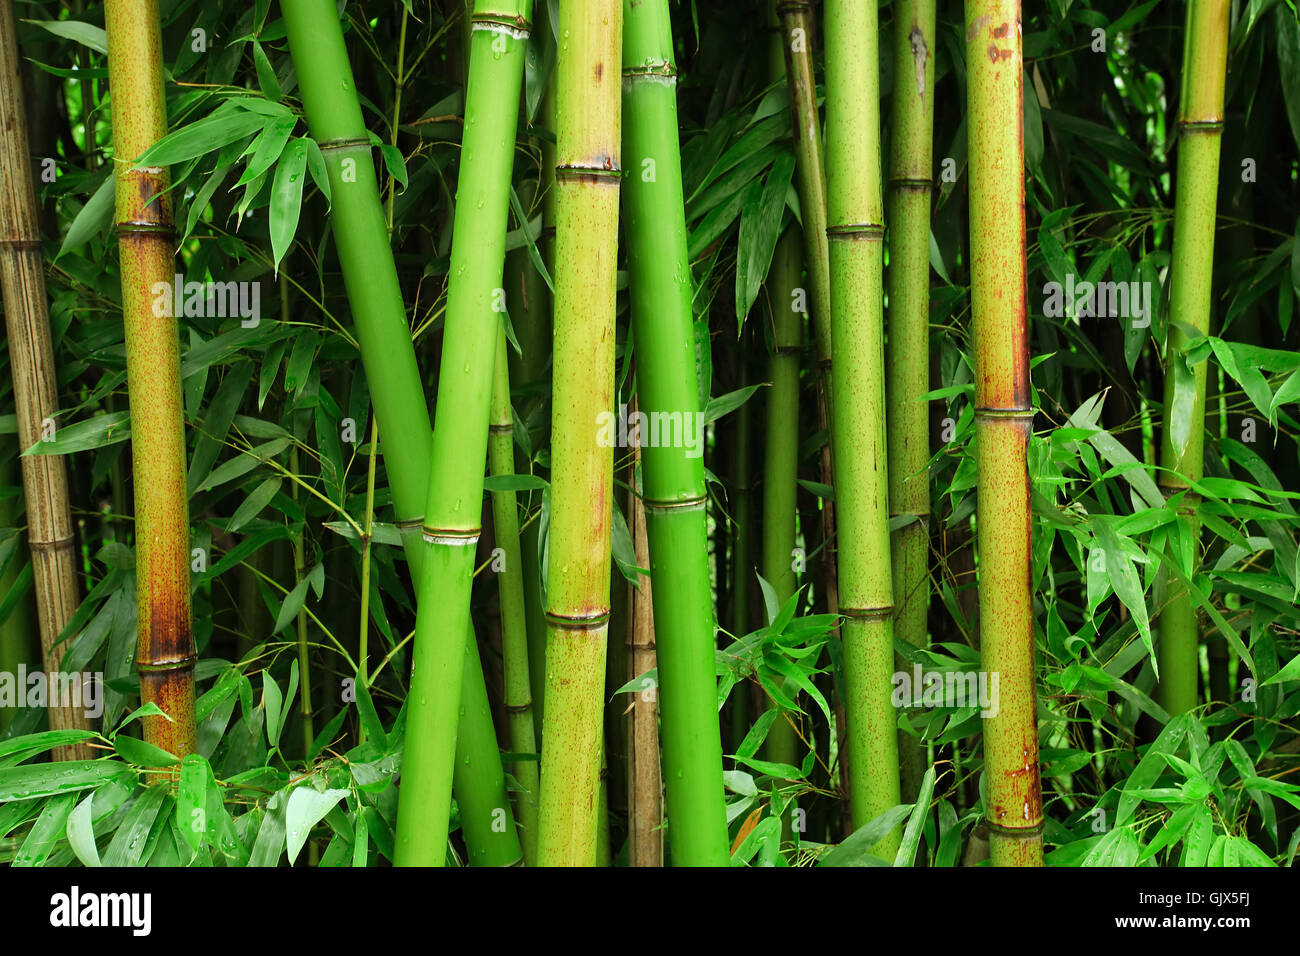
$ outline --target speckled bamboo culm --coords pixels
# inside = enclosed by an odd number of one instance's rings
[[[194,697],[195,650],[191,612],[190,574],[191,558],[179,347],[176,319],[169,309],[156,309],[155,283],[170,288],[175,277],[173,201],[166,167],[136,166],[133,161],[167,133],[159,16],[156,0],[108,0],[105,7],[112,113],[116,207],[115,220],[120,252],[123,316],[125,324],[135,518],[138,636],[136,663],[140,676],[142,703],[155,703],[167,716],[144,717],[145,740],[180,758],[195,750]]]

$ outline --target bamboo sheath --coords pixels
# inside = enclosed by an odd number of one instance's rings
[[[154,284],[173,285],[175,271],[172,199],[166,167],[133,167],[133,160],[167,133],[160,26],[156,0],[107,0],[105,11],[113,126],[116,227],[119,240],[129,399],[132,413],[132,482],[134,487],[138,621],[137,667],[140,673],[142,703],[156,703],[170,718],[144,717],[144,739],[182,758],[194,750],[194,648],[190,596],[190,553],[186,464],[177,324],[172,314],[154,314]]]
[[[428,488],[432,431],[382,207],[370,149],[335,5],[329,0],[281,0],[288,41],[297,72],[309,130],[322,149],[331,183],[333,232],[380,433],[384,436],[386,471],[413,581],[420,586],[426,563],[420,528]],[[521,854],[515,826],[499,826],[500,811],[511,814],[475,642],[469,640],[464,657],[462,731],[457,737],[456,788],[472,864],[503,865],[519,861]]]
[[[827,0],[827,149],[826,153],[832,341],[835,356],[832,395],[837,404],[831,415],[837,499],[838,575],[848,731],[850,808],[855,829],[899,803],[896,718],[891,700],[891,677],[894,667],[885,416],[883,332],[883,206],[881,180],[877,10],[875,2]],[[892,860],[901,837],[896,829],[877,843],[874,854]]]
[[[997,715],[984,718],[985,810],[990,828],[990,853],[993,866],[1041,865],[1043,821],[1039,777],[1031,570],[1031,519],[1027,451],[1033,425],[1027,334],[1022,86],[1023,64],[1019,0],[970,0],[966,3],[970,180],[970,226],[975,387],[976,458],[979,480],[977,519],[982,669],[1000,677]]]
[[[620,57],[622,17],[621,0],[561,0],[559,7],[556,95],[555,275],[551,514],[546,598],[548,627],[541,775],[539,858],[542,865],[590,866],[596,862],[605,662],[609,612],[613,450],[598,443],[598,422],[613,406],[618,207],[619,201]]]
[[[1199,497],[1190,487],[1203,475],[1207,362],[1189,368],[1182,351],[1190,337],[1180,325],[1207,335],[1210,331],[1213,261],[1230,3],[1225,0],[1191,0],[1187,7],[1179,128],[1174,227],[1171,270],[1170,319],[1165,358],[1164,416],[1161,445],[1159,483],[1166,496],[1173,496],[1184,529],[1195,540],[1200,540]],[[1162,705],[1174,716],[1197,706],[1199,665],[1198,626],[1195,604],[1183,585],[1162,577],[1164,600],[1159,620],[1159,692]],[[1190,408],[1177,400],[1191,390]]]
[[[661,442],[641,449],[643,497],[653,591],[654,631],[660,688],[658,694],[665,775],[669,843],[674,865],[723,866],[729,861],[715,667],[715,634],[708,564],[706,494],[696,370],[690,271],[684,215],[676,101],[676,73],[667,0],[625,0],[623,42],[623,148],[631,170],[624,188],[632,323],[637,352],[637,392],[640,411],[682,418],[682,442]],[[700,447],[687,447],[687,431],[701,440]]]
[[[58,412],[58,394],[44,277],[44,267],[23,98],[12,0],[0,1],[0,285],[3,295],[20,449],[25,449],[40,440],[46,423],[53,424]],[[68,494],[66,460],[60,455],[23,456],[21,463],[27,526],[43,665],[53,688],[61,685],[53,680],[63,651],[54,645],[78,605],[73,529]],[[90,729],[91,721],[75,701],[49,700],[50,729]],[[78,744],[57,749],[55,759],[90,759],[92,754],[86,745]]]

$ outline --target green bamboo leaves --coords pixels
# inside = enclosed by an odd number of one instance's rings
[[[994,866],[1042,864],[1042,811],[1038,759],[1037,699],[1034,666],[1034,626],[1030,576],[1032,556],[1030,495],[1026,460],[1034,418],[1030,391],[1027,316],[1023,140],[1018,134],[1022,107],[1023,56],[1020,0],[969,0],[966,4],[970,181],[971,294],[974,338],[976,459],[979,480],[977,514],[982,670],[999,676],[999,710],[984,719],[985,810],[990,830],[990,853]]]
[[[276,166],[274,180],[272,185],[269,224],[275,270],[276,272],[296,233],[302,204],[303,181],[305,177],[309,145],[309,140],[300,138],[287,143]]]

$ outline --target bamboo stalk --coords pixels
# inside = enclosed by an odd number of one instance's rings
[[[832,411],[839,568],[849,759],[849,795],[853,826],[858,828],[900,802],[895,714],[890,700],[893,665],[893,609],[889,549],[883,341],[883,205],[881,187],[877,9],[875,2],[828,0],[826,61],[828,114],[827,133],[828,237],[830,246],[832,343],[836,356],[831,393],[838,404]],[[876,854],[891,860],[901,837],[897,829],[877,843]]]
[[[612,471],[612,449],[598,445],[597,424],[612,411],[619,185],[620,55],[622,12],[619,0],[560,0],[556,81],[557,149],[551,514],[547,592],[546,712],[543,720],[539,853],[542,865],[593,865],[596,858],[604,672],[609,609]]]
[[[282,0],[287,36],[297,72],[309,129],[322,149],[331,183],[333,232],[379,429],[389,447],[384,459],[399,528],[414,583],[422,582],[425,561],[424,546],[419,530],[429,481],[431,427],[389,239],[373,163],[336,8],[330,0]],[[512,862],[520,856],[515,826],[493,829],[502,812],[511,815],[489,710],[467,702],[488,699],[475,645],[469,645],[462,691],[467,698],[457,743],[457,781],[467,786],[482,772],[481,786],[473,787],[474,798],[457,793],[472,861],[496,859]]]
[[[105,6],[110,85],[113,101],[114,171],[130,406],[132,413],[132,469],[136,522],[136,564],[139,637],[136,662],[141,678],[141,701],[158,705],[170,718],[147,717],[142,721],[145,740],[181,758],[195,749],[194,706],[194,648],[190,599],[190,555],[186,461],[176,318],[166,309],[156,316],[154,285],[171,288],[175,274],[172,200],[166,167],[132,167],[132,161],[167,133],[160,28],[157,0],[108,0]]]
[[[724,866],[729,861],[714,657],[715,635],[708,562],[702,414],[699,405],[676,105],[676,73],[667,0],[624,0],[623,69],[624,108],[623,147],[637,173],[629,177],[624,192],[627,225],[631,314],[637,353],[637,390],[640,409],[653,418],[663,415],[682,422],[681,432],[641,449],[643,497],[651,563],[669,838],[674,865]]]
[[[634,691],[628,723],[628,825],[629,865],[635,867],[659,867],[663,865],[662,780],[658,726],[657,688],[650,686]],[[627,625],[628,666],[626,680],[657,667],[653,603],[654,586],[650,575],[641,575],[636,585],[627,584],[629,611]],[[637,482],[636,473],[642,465],[640,449],[633,449],[630,473],[633,492],[630,496],[629,527],[638,567],[651,567],[651,561],[643,500],[644,485]]]
[[[966,5],[970,179],[970,229],[975,388],[975,434],[978,477],[977,532],[982,669],[999,677],[998,712],[984,719],[985,809],[990,828],[990,852],[993,866],[1029,866],[1042,864],[1042,812],[1039,774],[1031,571],[1031,517],[1026,455],[1033,425],[1027,334],[1022,88],[1023,66],[1020,0],[968,0]]]
[[[496,545],[502,549],[503,566],[497,573],[501,621],[504,680],[504,701],[509,723],[511,748],[516,753],[537,754],[536,734],[532,712],[525,603],[517,499],[513,490],[497,490],[492,493],[493,523]],[[498,329],[491,409],[489,448],[489,470],[493,476],[512,476],[514,472],[514,427],[510,396],[510,382],[505,329]],[[523,760],[513,764],[512,773],[523,789],[516,799],[517,816],[522,829],[525,863],[536,861],[537,813],[539,766],[537,760]]]
[[[1190,338],[1180,325],[1208,335],[1210,326],[1214,242],[1230,4],[1225,0],[1191,0],[1187,7],[1179,128],[1174,229],[1171,271],[1170,318],[1165,357],[1165,380],[1159,482],[1166,496],[1173,498],[1180,518],[1196,541],[1200,537],[1199,497],[1190,487],[1203,476],[1207,362],[1190,367],[1181,351]],[[1164,579],[1165,598],[1159,620],[1159,695],[1164,708],[1174,715],[1193,709],[1198,703],[1199,646],[1196,608],[1184,585]]]
[[[29,148],[12,1],[0,2],[0,287],[3,297],[20,450],[41,440],[45,423],[53,422],[58,412],[57,384],[45,286],[40,233]],[[54,646],[78,604],[73,528],[69,503],[66,460],[60,455],[22,456],[21,466],[27,522],[27,548],[32,560],[33,584],[43,666],[54,688],[62,651]],[[48,711],[50,729],[89,729],[93,725],[82,706],[50,696]],[[56,749],[55,759],[88,759],[93,755],[83,743]],[[15,618],[23,620],[25,607],[13,609]],[[15,556],[15,571],[22,566],[20,556]]]
[[[929,256],[935,37],[935,0],[899,0],[894,25],[892,121],[888,216],[890,249],[888,275],[889,306],[886,375],[890,517],[911,519],[892,534],[891,559],[896,635],[917,648],[928,645],[927,614],[929,604],[930,502],[928,463],[930,455],[929,410],[922,396],[929,391]],[[915,800],[928,757],[924,742],[900,732],[899,747],[902,800]]]
[[[796,161],[795,181],[800,201],[805,265],[810,286],[809,297],[818,374],[818,426],[830,430],[833,412],[832,383],[833,342],[831,328],[829,249],[827,235],[827,189],[812,54],[816,18],[810,0],[777,0],[776,9],[780,22],[786,75],[790,93]],[[835,613],[839,604],[833,541],[836,527],[833,502],[822,501],[823,532],[828,545],[823,552],[823,559],[828,612]],[[820,472],[823,484],[832,484],[833,462],[833,438],[821,450]]]
[[[396,863],[400,865],[438,865],[441,861],[447,833],[464,662],[463,640],[470,623],[470,595],[480,518],[496,343],[505,307],[502,285],[514,135],[532,0],[480,0],[475,4],[466,103],[467,120],[462,142],[447,305],[424,525],[426,560],[419,595],[402,786],[399,802]]]

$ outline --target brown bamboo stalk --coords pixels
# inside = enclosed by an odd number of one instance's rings
[[[26,449],[41,439],[58,414],[58,397],[40,238],[23,100],[12,1],[0,2],[0,287],[3,293],[20,447]],[[69,504],[66,460],[60,455],[27,455],[21,459],[33,577],[43,663],[52,690],[63,685],[56,678],[62,651],[54,645],[78,605],[73,528]],[[80,699],[68,700],[51,692],[48,711],[50,729],[90,729],[92,725]],[[89,759],[92,755],[83,743],[56,749],[55,759]]]
[[[659,752],[657,687],[647,687],[633,692],[628,732],[628,813],[629,865],[636,867],[659,867],[663,865],[662,784]],[[628,584],[628,677],[633,678],[657,666],[651,576],[641,575],[636,586]],[[630,530],[638,567],[650,567],[650,559],[644,506],[635,477],[641,457],[639,449],[632,449],[632,486],[639,490],[630,495]],[[629,411],[635,412],[635,401]]]
[[[156,285],[171,287],[175,275],[173,214],[166,167],[135,167],[133,161],[167,133],[160,27],[157,0],[107,0],[105,11],[113,124],[116,226],[119,239],[129,398],[132,414],[132,466],[136,520],[137,599],[139,612],[137,664],[141,679],[141,701],[154,703],[170,717],[146,717],[143,722],[144,739],[181,758],[194,750],[194,647],[191,612],[188,502],[177,324],[172,309],[154,309]]]

